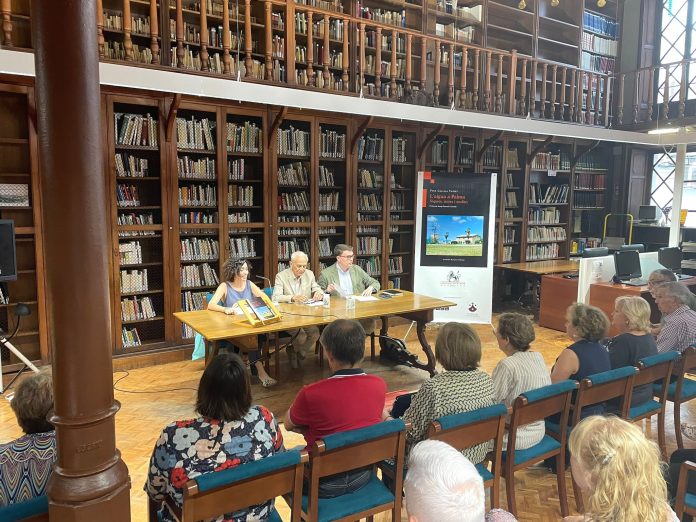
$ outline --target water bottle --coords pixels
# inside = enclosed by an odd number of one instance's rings
[[[330,308],[330,295],[328,292],[323,294],[323,308]]]
[[[347,295],[346,298],[346,310],[354,310],[355,308],[355,300],[353,295]]]

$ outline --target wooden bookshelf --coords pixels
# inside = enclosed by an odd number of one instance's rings
[[[0,182],[4,185],[19,185],[22,193],[28,193],[28,200],[17,204],[0,206],[0,219],[13,220],[15,225],[17,274],[17,280],[0,283],[3,296],[0,300],[0,326],[9,336],[14,330],[18,319],[15,313],[17,303],[27,304],[31,314],[21,318],[20,329],[11,342],[29,359],[38,361],[48,357],[48,335],[46,318],[42,237],[41,198],[37,164],[38,152],[35,128],[29,114],[35,110],[33,103],[34,92],[31,88],[9,85],[0,85]],[[4,347],[0,347],[3,371],[17,371],[22,363]],[[5,186],[3,190],[10,191],[11,187]]]
[[[528,140],[514,140],[510,139],[504,141],[501,155],[503,167],[499,176],[499,184],[501,188],[499,195],[499,210],[498,219],[502,226],[498,227],[499,233],[497,238],[498,244],[497,258],[503,263],[516,262],[521,262],[523,258],[525,240],[527,231],[524,225],[527,208],[527,182],[526,178],[527,168],[526,162],[528,149]]]
[[[160,4],[159,0],[153,3],[136,0],[102,0],[100,17],[97,22],[98,26],[99,50],[101,58],[113,60],[123,60],[146,64],[161,64],[161,42],[159,20]]]

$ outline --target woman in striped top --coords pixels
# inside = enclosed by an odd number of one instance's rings
[[[500,316],[498,327],[495,333],[499,348],[506,356],[495,368],[492,375],[495,400],[510,407],[517,396],[525,392],[551,384],[550,375],[541,353],[530,351],[530,344],[535,338],[534,326],[528,317],[515,313],[505,313]],[[545,431],[544,421],[538,421],[519,427],[516,434],[515,446],[517,450],[526,449],[535,445],[544,437]],[[507,433],[503,442],[507,445]]]

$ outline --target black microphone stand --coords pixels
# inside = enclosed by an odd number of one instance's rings
[[[27,367],[36,373],[39,373],[39,369],[13,345],[10,343],[11,339],[15,337],[19,329],[20,321],[22,316],[30,315],[29,307],[23,303],[18,303],[15,309],[15,313],[17,320],[14,330],[9,337],[4,337],[4,331],[0,327],[0,345],[14,354],[23,364],[19,371],[15,374],[6,387],[3,385],[2,376],[2,360],[0,356],[0,394],[4,394],[12,385]]]

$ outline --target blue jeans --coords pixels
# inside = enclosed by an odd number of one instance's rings
[[[362,468],[364,469],[353,470],[333,475],[320,479],[318,494],[319,498],[332,498],[356,491],[365,486],[371,479],[373,472],[371,468]],[[306,480],[303,485],[303,494],[308,494],[309,490],[309,484]]]

